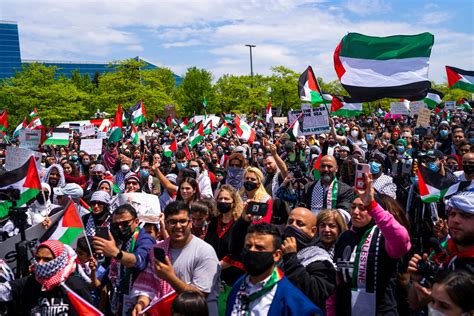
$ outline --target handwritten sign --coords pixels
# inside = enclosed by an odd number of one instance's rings
[[[42,154],[38,152],[33,151],[26,148],[23,148],[11,146],[7,146],[6,152],[5,167],[6,170],[9,171],[16,169],[20,167],[27,162],[30,157],[34,155],[35,159],[36,165],[39,171],[41,168],[41,162]]]
[[[445,101],[445,110],[453,110],[453,112],[456,108],[456,101]]]
[[[303,111],[303,124],[299,126],[303,135],[311,135],[324,133],[330,131],[328,114],[326,108],[323,106],[317,107],[313,107],[305,105],[302,105],[302,110],[290,111],[288,115],[288,121],[290,124],[296,120]]]
[[[419,114],[420,109],[425,108],[426,108],[426,105],[424,101],[413,101],[411,102],[410,103],[410,115],[413,116],[416,114]]]
[[[393,115],[409,115],[409,103],[407,102],[391,102],[390,105],[391,106],[390,113]]]
[[[80,126],[79,129],[80,134],[81,132],[81,137],[95,136],[95,125],[91,124],[88,125]]]
[[[102,147],[103,139],[82,139],[81,142],[80,151],[84,151],[90,155],[100,155],[102,152]]]
[[[41,130],[24,129],[20,131],[19,138],[20,144],[20,148],[25,148],[33,150],[38,149],[39,146],[41,142]]]
[[[430,126],[430,124],[431,110],[430,110],[426,108],[421,108],[418,113],[417,124],[417,126],[426,127]]]

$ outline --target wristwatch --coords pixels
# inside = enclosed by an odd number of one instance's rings
[[[123,256],[123,253],[121,249],[119,252],[115,257],[116,258],[114,259],[121,260]]]

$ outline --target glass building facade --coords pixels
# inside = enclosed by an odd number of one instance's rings
[[[63,75],[68,77],[72,76],[73,71],[79,71],[81,75],[89,74],[89,75],[92,80],[97,72],[101,74],[114,71],[114,67],[108,67],[109,63],[85,62],[55,61],[27,60],[22,60],[20,53],[20,45],[18,27],[17,22],[0,21],[0,80],[6,78],[12,77],[15,75],[15,71],[21,70],[22,65],[27,65],[33,63],[40,63],[46,66],[55,66],[57,75],[59,76]],[[136,56],[135,59],[145,62],[147,64],[141,69],[156,69],[158,67]],[[175,75],[176,83],[178,85],[182,82],[182,77]]]

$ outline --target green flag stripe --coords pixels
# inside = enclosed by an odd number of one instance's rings
[[[474,93],[474,84],[468,83],[460,80],[456,82],[451,88],[458,88],[464,90],[469,91]]]
[[[84,228],[73,228],[69,227],[65,232],[59,239],[62,243],[69,245],[72,245],[73,243],[79,236],[82,233],[83,229]]]
[[[386,37],[372,37],[357,33],[350,33],[343,38],[343,44],[340,52],[340,56],[362,59],[383,60],[408,58],[423,57],[429,57],[434,41],[434,36],[429,33],[423,33],[416,35],[398,35]]]

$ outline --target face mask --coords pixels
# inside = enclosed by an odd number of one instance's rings
[[[353,138],[357,138],[359,136],[359,132],[356,130],[352,130],[351,133],[351,135]]]
[[[140,169],[140,176],[144,178],[147,178],[149,175],[149,171],[146,169]]]
[[[250,191],[251,191],[255,190],[258,186],[257,184],[251,181],[245,181],[243,185],[244,185],[245,190]]]
[[[474,174],[474,165],[470,165],[465,164],[461,165],[463,166],[464,173],[467,175],[471,175]]]
[[[122,165],[121,166],[121,171],[123,174],[127,174],[130,170],[130,166],[126,164]]]
[[[91,165],[90,164],[90,160],[83,160],[82,164],[85,166]]]
[[[308,246],[311,242],[312,238],[305,233],[300,229],[292,225],[287,225],[283,233],[283,239],[287,238],[288,237],[293,237],[296,239],[297,247],[298,251]]]
[[[263,157],[258,157],[257,159],[257,163],[260,165],[263,165]]]
[[[99,175],[92,175],[92,181],[95,183],[99,183],[102,179],[103,178]]]
[[[218,162],[218,159],[212,159],[212,163],[215,164]]]
[[[230,152],[232,152],[235,148],[235,146],[230,146],[228,147]]]
[[[244,249],[242,253],[242,259],[244,267],[247,273],[251,276],[256,276],[260,275],[274,265],[273,252],[261,252],[251,251]]]
[[[435,162],[429,162],[428,164],[428,168],[434,172],[438,172],[440,168]]]
[[[200,168],[198,167],[192,167],[191,169],[195,171],[198,176],[200,172]]]
[[[449,169],[451,172],[454,172],[458,170],[457,165],[445,165],[445,168]]]
[[[370,169],[370,173],[373,174],[379,174],[381,170],[380,170],[381,168],[381,164],[377,162],[373,161],[369,162]]]
[[[374,140],[374,136],[371,134],[367,134],[366,137],[367,141],[371,141]]]
[[[216,205],[219,212],[223,214],[230,212],[232,209],[232,203],[226,202],[222,202],[218,201]]]
[[[176,165],[179,171],[180,170],[181,170],[187,167],[187,162],[177,162]]]
[[[328,145],[332,147],[333,146],[337,143],[333,140],[330,140],[328,143]]]
[[[448,130],[441,130],[440,132],[440,136],[443,137],[444,137],[448,136],[448,132],[449,134]]]
[[[405,152],[405,147],[403,146],[396,146],[396,149],[399,154],[403,154],[404,150]]]
[[[114,239],[117,239],[123,242],[126,242],[131,237],[132,233],[132,231],[130,225],[129,225],[125,227],[120,227],[120,228],[115,225],[112,224],[111,227],[111,234],[113,235]]]
[[[445,314],[433,308],[432,303],[431,303],[429,304],[428,305],[428,316],[445,316]]]
[[[105,206],[103,211],[100,213],[96,213],[92,212],[90,213],[94,220],[98,222],[103,222],[107,219],[108,215],[108,211],[107,213]]]

